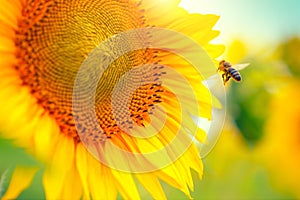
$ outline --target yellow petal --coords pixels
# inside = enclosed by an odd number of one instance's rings
[[[166,197],[160,183],[153,173],[145,173],[143,174],[136,174],[135,176],[138,180],[152,196],[155,199],[163,200],[167,198]]]
[[[90,199],[89,195],[89,191],[87,177],[88,171],[87,160],[87,156],[86,154],[88,153],[84,146],[82,144],[78,144],[77,146],[76,153],[76,164],[77,170],[79,174],[81,182],[82,183],[84,196],[82,197],[85,199]]]
[[[73,164],[74,164],[74,142],[72,138],[68,138],[62,135],[60,135],[60,137],[53,153],[53,157],[52,164],[48,166],[47,167],[44,174],[43,179],[43,183],[45,190],[45,194],[47,199],[57,199],[60,195],[61,194],[64,182],[67,172],[71,169]]]
[[[18,22],[19,21],[17,21],[20,16],[21,12],[21,8],[20,1],[16,0],[15,1],[3,0],[2,2],[1,0],[0,15],[0,21],[5,24],[9,26],[8,27],[12,28],[16,30],[19,28],[17,26]]]
[[[47,199],[58,199],[59,197],[63,186],[64,176],[61,176],[61,174],[57,172],[53,171],[49,169],[46,169],[43,175],[43,179],[42,180],[45,192],[45,195]]]
[[[53,152],[49,151],[49,149],[54,149],[54,146],[57,142],[59,134],[59,130],[57,125],[53,118],[48,117],[50,116],[45,115],[39,118],[39,120],[35,127],[34,142],[35,140],[35,152],[37,152],[37,156],[41,159],[44,159],[47,163],[48,159],[49,161],[53,155]],[[71,145],[70,149],[67,151],[73,151],[72,146],[74,145]],[[67,144],[62,144],[65,145],[69,145]]]
[[[198,149],[197,148],[195,145],[191,145],[188,150],[184,153],[185,160],[188,160],[191,168],[197,172],[199,176],[200,180],[202,178],[203,170],[203,166]]]
[[[9,186],[6,192],[2,198],[3,199],[16,199],[23,190],[27,188],[31,183],[34,176],[38,169],[39,168],[33,167],[16,167],[16,168],[13,173],[12,179],[10,181]]]
[[[112,170],[112,174],[115,180],[115,183],[118,190],[121,194],[124,199],[130,199],[139,200],[140,198],[139,194],[134,181],[131,174],[111,169]]]
[[[5,38],[1,37],[0,40],[1,38],[0,42],[1,40],[0,47],[0,52],[3,53],[14,53],[15,51],[15,46],[14,41],[13,41],[9,38]]]
[[[114,182],[114,180],[111,173],[111,169],[107,167],[100,163],[100,162],[90,155],[87,155],[89,168],[88,173],[89,188],[91,193],[92,199],[99,199],[112,200],[116,199],[117,195],[117,191]]]
[[[71,169],[67,172],[62,190],[62,195],[61,193],[60,199],[80,199],[80,198],[82,195],[82,187],[80,178],[78,173],[76,170],[75,166],[73,166],[72,169]],[[95,199],[97,199],[96,197]]]
[[[196,133],[195,136],[195,137],[199,142],[204,143],[206,139],[206,132],[200,128],[198,128]]]

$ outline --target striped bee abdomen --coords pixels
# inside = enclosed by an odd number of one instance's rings
[[[231,67],[229,67],[228,70],[228,72],[233,79],[238,82],[241,81],[241,76],[239,72],[235,69]]]

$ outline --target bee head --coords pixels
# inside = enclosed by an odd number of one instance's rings
[[[231,67],[231,64],[230,63],[225,61],[226,60],[222,60],[219,62],[219,66],[224,66],[222,67],[227,68]]]
[[[225,60],[223,64],[225,68],[228,68],[232,66],[229,62],[225,62]]]
[[[226,60],[221,60],[219,63],[219,65],[223,65],[225,61]]]

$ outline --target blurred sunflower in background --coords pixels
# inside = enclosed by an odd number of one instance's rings
[[[271,115],[269,119],[267,120],[265,128],[265,134],[256,150],[257,154],[256,155],[267,168],[274,185],[280,190],[296,195],[299,199],[300,195],[299,189],[300,185],[299,181],[300,177],[299,166],[300,168],[300,156],[299,158],[300,150],[299,144],[300,138],[300,107],[297,102],[300,98],[300,84],[299,80],[290,81],[288,85],[282,88],[278,94],[273,98],[270,104]]]
[[[210,44],[210,41],[218,35],[218,31],[212,30],[219,17],[212,15],[190,14],[178,6],[178,0],[155,1],[132,1],[128,0],[112,1],[67,1],[51,0],[47,1],[29,0],[1,1],[0,12],[0,100],[2,106],[0,112],[0,129],[2,138],[12,140],[14,145],[23,148],[37,160],[38,164],[24,167],[17,165],[10,179],[3,198],[13,199],[18,197],[30,184],[37,172],[42,171],[42,183],[46,199],[117,199],[118,192],[124,199],[139,199],[140,195],[136,183],[140,183],[154,199],[166,199],[165,195],[160,183],[161,180],[183,192],[190,199],[190,192],[194,187],[190,169],[196,170],[198,178],[202,176],[202,164],[198,150],[194,144],[175,162],[166,167],[152,172],[135,174],[119,171],[101,163],[87,151],[79,137],[72,112],[72,94],[75,77],[81,64],[91,51],[101,42],[121,32],[132,29],[154,26],[171,29],[189,36],[205,49],[213,60],[223,52],[223,46]],[[150,64],[168,65],[183,74],[195,90],[202,117],[211,118],[212,103],[208,90],[200,83],[201,78],[187,61],[178,61],[178,57],[172,54],[168,54],[162,50],[142,49],[121,56],[111,64],[104,77],[98,84],[96,95],[96,112],[98,121],[107,139],[102,144],[112,143],[128,151],[143,153],[156,148],[163,148],[173,137],[180,125],[179,105],[175,95],[159,84],[146,85],[137,89],[129,107],[134,124],[142,127],[148,124],[152,106],[160,104],[164,107],[168,116],[166,125],[152,141],[137,143],[135,139],[125,133],[118,127],[112,114],[110,100],[113,87],[122,75],[137,65]],[[163,67],[154,69],[146,74],[155,79],[165,72]],[[82,124],[79,131],[87,132],[93,129],[93,124]],[[104,150],[107,157],[115,155],[107,149]],[[200,130],[198,138],[204,138],[204,132]],[[146,41],[148,36],[141,38]],[[83,112],[79,117],[85,117]],[[145,165],[150,163],[140,163]]]
[[[285,67],[285,77],[281,79],[281,86],[277,88],[276,93],[273,94],[272,99],[268,107],[270,115],[265,124],[264,131],[264,135],[262,139],[255,150],[257,159],[265,166],[271,178],[273,185],[280,191],[291,194],[297,198],[300,198],[300,175],[299,171],[300,163],[299,149],[300,133],[300,108],[298,101],[300,98],[300,81],[299,76],[300,62],[298,54],[300,49],[300,42],[299,38],[291,38],[280,45],[273,54],[273,59],[280,61],[281,65]]]

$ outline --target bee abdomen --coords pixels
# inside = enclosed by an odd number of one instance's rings
[[[228,69],[228,72],[230,75],[234,80],[239,82],[240,80],[241,82],[241,76],[239,72],[235,69],[231,67]]]

